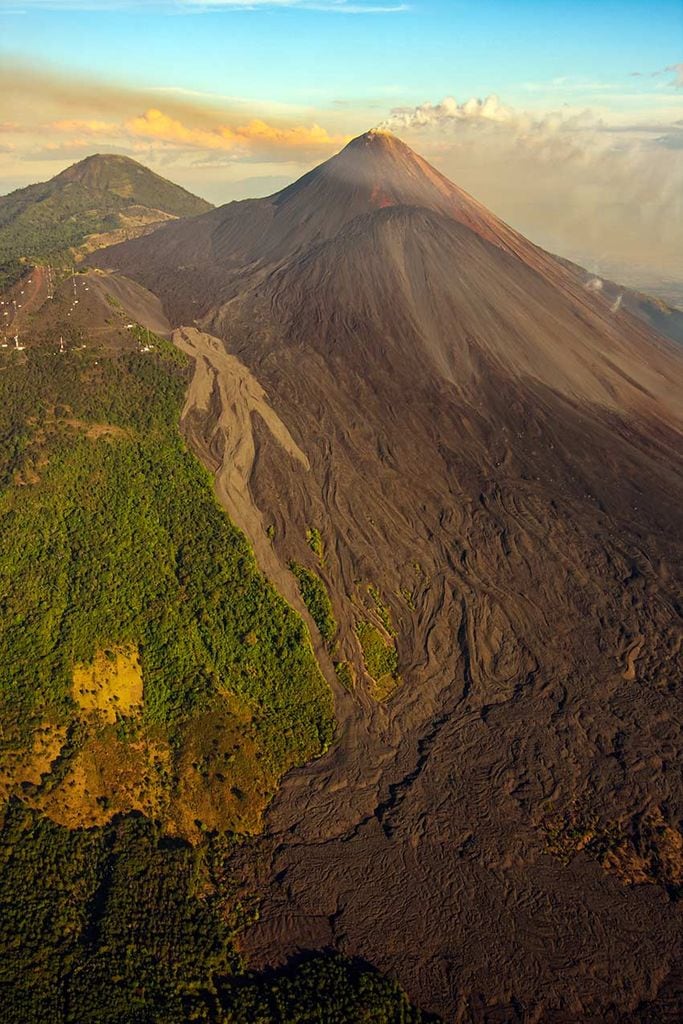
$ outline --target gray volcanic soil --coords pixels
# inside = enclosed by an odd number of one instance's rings
[[[681,879],[680,567],[681,563],[680,352],[622,310],[613,315],[570,270],[526,242],[431,170],[397,140],[370,133],[286,192],[269,200],[237,204],[98,254],[94,261],[132,277],[159,296],[172,325],[185,326],[175,337],[198,361],[183,420],[188,439],[216,473],[220,495],[254,542],[258,558],[289,596],[286,568],[292,558],[314,566],[305,528],[319,528],[326,548],[322,568],[340,627],[336,657],[353,662],[359,681],[352,694],[341,689],[319,641],[315,644],[337,697],[339,739],[328,755],[287,777],[268,814],[265,835],[244,847],[235,868],[264,894],[260,917],[241,942],[255,966],[280,963],[299,950],[334,947],[394,975],[422,1007],[457,1021],[675,1021],[682,1011],[679,980],[681,918],[675,899]],[[377,621],[367,584],[377,585],[396,626],[402,685],[386,704],[372,698],[354,628],[361,618]]]

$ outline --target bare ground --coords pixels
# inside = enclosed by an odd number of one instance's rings
[[[158,294],[173,325],[192,324],[175,335],[198,366],[182,423],[189,442],[216,474],[218,496],[252,540],[261,565],[291,602],[302,608],[287,567],[292,559],[316,568],[329,589],[339,630],[334,659],[351,663],[358,683],[349,692],[337,684],[319,637],[315,645],[337,697],[338,737],[328,755],[288,776],[267,815],[265,834],[244,847],[235,864],[247,889],[262,893],[261,917],[242,937],[243,950],[255,966],[281,963],[301,950],[331,947],[365,959],[399,979],[420,1006],[462,1022],[674,1022],[683,1014],[680,985],[679,836],[681,819],[680,588],[682,483],[679,349],[586,291],[576,274],[524,240],[401,147],[370,134],[272,199],[233,205],[97,256]],[[367,617],[370,584],[387,606],[396,631],[402,686],[380,703],[364,670],[356,625]],[[313,527],[322,537],[325,561],[314,560],[306,536]]]
[[[193,332],[197,369],[184,420],[192,443],[216,469],[218,496],[254,542],[262,565],[290,600],[298,602],[285,566],[289,556],[305,557],[305,525],[319,524],[326,543],[326,576],[341,626],[340,651],[364,675],[353,627],[359,613],[359,580],[379,583],[397,622],[404,686],[387,705],[376,704],[367,685],[351,695],[336,687],[340,723],[337,746],[325,758],[288,776],[268,815],[266,835],[239,867],[265,893],[260,921],[243,937],[243,948],[256,965],[274,964],[303,949],[331,946],[365,958],[401,980],[421,1005],[451,1020],[623,1020],[642,1001],[654,998],[673,968],[680,942],[680,917],[663,877],[618,871],[613,862],[580,849],[568,858],[554,855],[547,843],[547,822],[554,815],[594,815],[628,847],[639,815],[662,812],[675,827],[680,792],[673,762],[680,739],[680,718],[673,701],[681,638],[671,617],[670,567],[653,534],[634,540],[635,521],[650,524],[647,507],[639,517],[627,481],[644,454],[626,446],[611,473],[595,452],[616,442],[597,418],[590,424],[590,466],[557,488],[557,466],[587,428],[547,395],[519,405],[498,435],[483,436],[474,410],[462,410],[448,433],[460,439],[456,450],[438,450],[428,438],[436,420],[456,410],[404,399],[395,427],[386,427],[383,396],[363,403],[364,414],[341,432],[332,409],[317,405],[313,375],[284,369],[297,358],[283,351],[269,380],[291,424],[274,430],[250,397],[253,377],[215,339]],[[304,449],[282,446],[283,436],[308,439]],[[274,545],[263,531],[267,522],[276,522]],[[236,433],[249,454],[235,451]],[[500,409],[514,404],[501,393]]]

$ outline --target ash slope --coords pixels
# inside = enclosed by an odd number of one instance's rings
[[[135,278],[159,296],[173,325],[192,325],[198,363],[216,381],[212,401],[189,398],[185,422],[188,437],[214,468],[230,445],[229,408],[220,409],[222,361],[213,357],[217,338],[248,367],[309,464],[289,458],[252,415],[253,450],[240,487],[256,549],[266,550],[265,525],[274,526],[274,552],[282,573],[291,559],[311,564],[305,528],[319,528],[326,553],[321,567],[340,627],[336,657],[353,663],[359,681],[351,694],[338,689],[339,741],[330,755],[288,777],[269,813],[267,832],[241,865],[249,881],[265,891],[260,920],[243,939],[255,963],[276,964],[301,949],[332,946],[396,975],[420,1004],[452,1021],[675,1020],[682,1005],[676,983],[681,932],[675,901],[681,882],[680,690],[680,422],[675,409],[682,368],[680,352],[623,310],[616,314],[584,289],[577,275],[512,231],[391,137],[370,132],[289,189],[268,200],[234,204],[97,255],[100,263]],[[387,703],[374,700],[356,634],[359,622],[378,619],[367,586],[379,590],[396,629],[402,684]]]

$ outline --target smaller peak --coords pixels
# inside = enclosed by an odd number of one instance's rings
[[[123,169],[130,171],[148,170],[133,159],[124,155],[114,153],[108,154],[95,153],[87,156],[57,174],[53,180],[60,181],[85,181],[95,175]]]
[[[81,163],[96,162],[124,162],[132,163],[136,162],[126,155],[115,153],[93,153],[82,159]]]
[[[211,204],[191,194],[181,187],[170,182],[128,156],[117,153],[95,153],[68,167],[50,180],[51,187],[57,188],[81,186],[95,193],[108,193],[127,205],[139,205],[179,216],[195,215],[211,208]]]
[[[85,167],[100,164],[112,164],[117,163],[134,164],[138,163],[131,158],[122,154],[112,153],[92,153],[72,165],[67,169]]]

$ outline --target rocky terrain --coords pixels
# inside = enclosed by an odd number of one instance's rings
[[[337,739],[329,754],[289,774],[267,813],[264,835],[241,850],[237,863],[246,889],[262,893],[260,918],[241,938],[242,949],[256,966],[276,966],[304,950],[331,948],[362,958],[397,978],[421,1007],[454,1021],[675,1021],[680,1013],[681,778],[680,773],[681,351],[621,304],[607,301],[580,273],[524,240],[389,134],[373,132],[271,199],[235,203],[96,254],[90,261],[145,288],[160,300],[177,344],[196,359],[183,422],[188,441],[216,474],[218,494],[254,546],[259,563],[285,595],[295,600],[292,561],[320,574],[329,592],[339,633],[330,654],[319,641],[318,657],[336,696]]]

